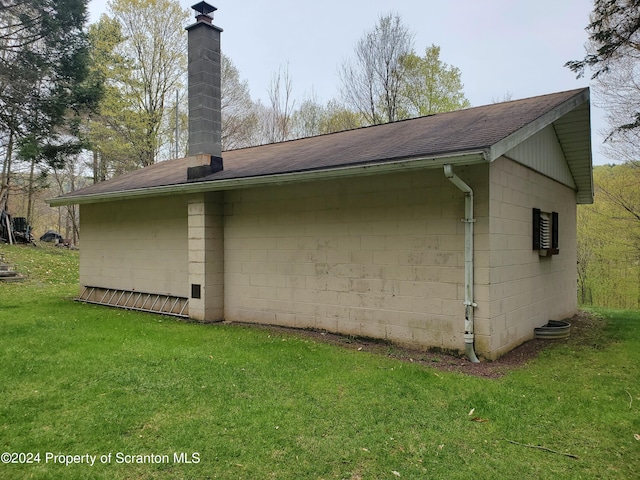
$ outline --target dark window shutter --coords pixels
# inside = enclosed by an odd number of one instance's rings
[[[553,249],[558,249],[559,247],[558,236],[558,213],[556,212],[552,212],[552,245],[551,245]]]
[[[533,208],[533,250],[540,250],[540,221],[541,213],[540,209]]]

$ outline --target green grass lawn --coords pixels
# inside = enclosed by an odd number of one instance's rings
[[[118,479],[166,478],[277,479],[367,479],[638,478],[640,459],[640,316],[637,312],[601,311],[603,325],[582,341],[566,340],[544,351],[536,361],[497,380],[472,377],[317,342],[303,336],[233,325],[201,325],[158,316],[75,303],[71,299],[77,292],[77,253],[46,247],[0,247],[0,252],[30,278],[25,283],[0,285],[0,452],[23,452],[16,460],[34,460],[29,464],[11,463],[0,465],[0,478],[75,478]],[[94,462],[65,465],[64,455],[77,455],[76,460]]]

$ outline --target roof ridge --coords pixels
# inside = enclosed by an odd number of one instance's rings
[[[586,87],[539,95],[535,95],[518,99],[492,103],[453,110],[397,120],[389,122],[371,125],[367,125],[355,128],[295,138],[281,141],[243,147],[223,151],[222,153],[235,152],[263,147],[269,145],[280,145],[300,141],[341,134],[391,125],[394,125],[417,120],[452,114],[485,108],[503,106],[507,104],[529,101],[533,99],[541,99],[545,97],[564,95],[571,93],[577,94],[589,88],[587,87]]]
[[[501,152],[513,142],[523,141],[527,135],[534,133],[541,125],[541,118],[549,120],[589,102],[589,88],[581,88],[447,112],[327,134],[233,150],[223,151],[224,169],[200,179],[199,183],[210,185],[220,181],[220,185],[241,182],[248,185],[250,179],[285,176],[298,172],[336,172],[355,165],[380,167],[400,162],[405,164],[412,159],[417,161],[416,165],[427,165],[421,162],[429,160],[428,165],[436,165],[445,156],[458,163],[469,162],[469,152],[483,152],[485,162],[490,160],[486,155],[494,146],[499,147],[495,152]],[[175,188],[188,184],[187,159],[170,160],[99,183],[59,198],[111,198],[115,195],[126,196],[128,192],[141,192],[147,188],[151,194],[160,187]],[[583,154],[582,163],[590,163],[590,146]],[[587,130],[588,118],[579,127]]]

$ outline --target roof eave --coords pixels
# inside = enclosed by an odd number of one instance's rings
[[[528,124],[491,146],[487,153],[487,160],[492,162],[519,144],[523,142],[544,128],[556,122],[566,115],[586,104],[589,106],[590,100],[590,90],[585,88],[574,96]],[[593,203],[593,189],[592,166],[590,135],[590,115],[589,108],[587,108],[583,120],[584,138],[582,142],[586,142],[588,152],[577,158],[567,159],[576,186],[577,204],[588,204]]]
[[[59,197],[47,200],[51,207],[78,204],[87,204],[181,194],[189,194],[246,188],[258,186],[279,185],[297,182],[334,179],[353,176],[362,176],[441,167],[445,164],[467,165],[487,162],[487,150],[474,150],[427,157],[413,157],[395,161],[371,163],[323,169],[247,177],[175,184],[76,196]]]
[[[590,96],[589,89],[586,88],[568,100],[549,111],[496,143],[489,148],[487,160],[491,162],[498,158],[547,126],[586,102],[589,102]]]

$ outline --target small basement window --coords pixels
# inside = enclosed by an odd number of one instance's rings
[[[544,212],[534,207],[533,212],[533,250],[538,250],[540,256],[549,256],[559,254],[558,241],[558,212]]]

